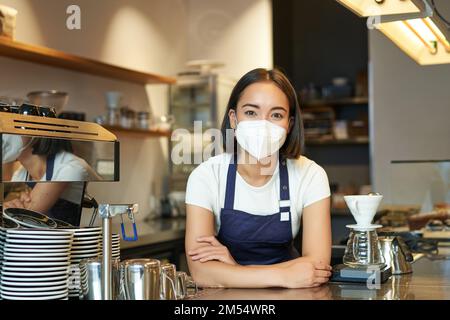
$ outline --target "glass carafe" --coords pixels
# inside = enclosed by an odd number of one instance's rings
[[[360,230],[353,228],[350,233],[343,259],[344,264],[353,267],[365,267],[373,265],[381,266],[385,263],[378,238],[376,230],[374,229],[367,230],[361,229]]]

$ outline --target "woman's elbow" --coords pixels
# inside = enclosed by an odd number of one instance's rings
[[[206,266],[202,265],[197,265],[195,266],[189,265],[189,268],[190,274],[193,279],[197,285],[197,286],[202,287],[223,287],[224,285],[216,281],[204,270]]]

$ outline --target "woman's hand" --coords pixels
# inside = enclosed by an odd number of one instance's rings
[[[292,260],[281,269],[282,278],[281,282],[283,287],[290,288],[308,288],[317,287],[327,282],[328,282],[330,276],[332,268],[327,264],[320,262],[315,262],[299,258]]]
[[[197,242],[202,243],[206,243],[207,245],[189,251],[188,254],[191,258],[194,261],[207,262],[205,261],[217,260],[229,264],[234,265],[238,265],[226,247],[221,244],[214,236],[203,237],[197,238]]]
[[[19,196],[16,198],[12,200],[8,201],[4,203],[4,207],[5,209],[10,208],[20,208],[24,209],[28,208],[29,205],[31,201],[30,192],[27,190],[23,191],[21,191]]]
[[[18,208],[25,209],[26,207],[24,203],[20,201],[21,200],[17,198],[3,203],[3,207],[4,209],[13,208]]]

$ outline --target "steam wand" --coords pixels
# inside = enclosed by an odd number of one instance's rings
[[[112,218],[120,214],[121,217],[121,222],[122,236],[125,241],[136,241],[138,238],[136,225],[134,215],[138,213],[138,204],[100,204],[99,209],[99,213],[102,220],[103,249],[102,256],[102,296],[103,300],[112,300],[112,264],[111,260],[112,256],[112,237],[111,230]],[[123,219],[125,213],[133,224],[133,237],[126,237],[125,230]]]

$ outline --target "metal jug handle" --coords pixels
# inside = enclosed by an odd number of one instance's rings
[[[133,213],[132,212],[128,214],[128,216],[130,219],[132,223],[133,229],[133,235],[132,237],[128,237],[126,234],[123,218],[123,215],[120,215],[121,219],[121,227],[122,237],[124,241],[136,241],[138,240],[138,236],[137,229]]]
[[[130,295],[127,288],[128,287],[126,281],[125,272],[125,268],[122,264],[119,266],[120,282],[120,295],[123,299],[124,300],[130,300]]]
[[[398,245],[400,250],[401,250],[405,257],[407,262],[413,262],[414,260],[414,258],[410,250],[404,241],[400,236],[396,236],[394,241],[396,241]]]
[[[174,294],[175,300],[177,300],[177,297],[175,284],[173,280],[166,274],[163,272],[162,271],[161,276],[164,277],[169,280],[170,283]],[[160,288],[160,298],[161,300],[165,300],[164,293],[162,289],[163,287],[163,285],[161,285]]]

